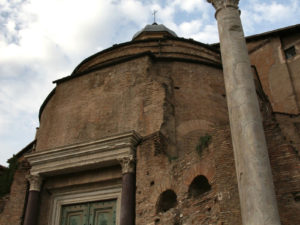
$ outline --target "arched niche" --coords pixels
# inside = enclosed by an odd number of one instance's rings
[[[177,196],[175,192],[173,190],[169,189],[161,193],[159,197],[156,205],[156,209],[157,213],[161,212],[165,212],[172,208],[174,208],[177,204]]]
[[[200,175],[196,177],[195,177],[189,186],[188,193],[189,197],[197,197],[205,193],[210,191],[211,190],[211,186],[208,181],[208,180],[205,176],[201,175]]]

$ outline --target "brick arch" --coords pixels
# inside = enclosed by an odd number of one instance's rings
[[[213,122],[212,122],[205,120],[191,120],[183,122],[178,126],[176,128],[176,132],[179,137],[183,137],[183,136],[196,130],[204,130],[206,131],[212,129],[214,126]]]
[[[160,183],[155,185],[155,188],[152,195],[154,197],[152,198],[151,199],[152,203],[155,205],[157,201],[157,200],[161,194],[162,193],[167,190],[173,190],[176,194],[176,190],[174,189],[170,179],[164,179],[163,181],[162,179]]]
[[[212,183],[215,175],[215,169],[214,165],[212,161],[208,161],[204,162],[205,161],[200,161],[199,163],[191,167],[190,169],[186,170],[183,177],[184,177],[183,182],[184,180],[185,191],[188,192],[188,190],[189,186],[192,182],[197,176],[202,175],[206,177],[210,185]]]
[[[161,193],[157,199],[156,206],[155,204],[156,212],[156,213],[163,212],[165,212],[172,208],[176,207],[176,206],[178,203],[178,198],[176,192],[172,189],[168,189]]]

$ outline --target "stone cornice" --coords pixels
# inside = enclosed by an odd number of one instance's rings
[[[29,175],[26,177],[30,184],[30,189],[28,190],[33,191],[40,191],[40,190],[42,183],[42,177],[39,175],[30,175],[32,174]]]
[[[223,8],[231,7],[238,8],[239,0],[206,0],[213,5],[216,10],[217,11],[221,10]]]
[[[101,139],[96,141],[66,146],[53,149],[36,152],[25,155],[31,166],[31,174],[39,174],[45,176],[50,176],[58,174],[63,174],[78,171],[80,171],[115,165],[119,164],[118,158],[131,155],[135,155],[135,148],[141,138],[136,132],[132,131]]]

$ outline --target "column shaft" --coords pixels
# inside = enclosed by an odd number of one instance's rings
[[[242,215],[243,225],[279,225],[280,223],[271,170],[265,138],[254,82],[246,45],[238,8],[230,6],[231,7],[223,7],[217,11],[216,16],[218,23],[223,68],[228,106],[230,123],[234,152],[238,182],[240,200]],[[216,4],[223,1],[218,0]]]
[[[39,191],[37,191],[31,190],[33,191],[29,191],[28,199],[27,204],[25,216],[24,223],[24,225],[35,225],[37,224],[37,220],[39,205]]]
[[[134,225],[135,223],[135,174],[133,173],[124,173],[122,179],[122,187],[121,206],[121,212],[120,219],[121,225]]]

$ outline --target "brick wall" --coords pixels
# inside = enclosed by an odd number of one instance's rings
[[[22,165],[22,159],[23,158],[19,159],[20,164],[18,168],[15,173],[13,182],[10,190],[10,194],[6,197],[8,199],[6,199],[2,213],[0,213],[0,225],[5,225],[9,224],[14,225],[21,225],[23,219],[24,213],[24,208],[26,199],[27,185],[26,175],[28,174],[28,167]]]
[[[291,144],[288,143],[282,133],[278,123],[274,120],[268,119],[264,124],[269,153],[275,187],[277,198],[279,210],[280,218],[283,225],[287,225],[300,224],[300,219],[299,215],[300,207],[300,202],[296,197],[300,192],[300,159],[297,153]]]
[[[213,132],[212,138],[212,142],[207,149],[204,150],[200,157],[195,149],[199,136],[202,132],[195,132],[189,136],[181,146],[181,150],[185,149],[184,154],[180,154],[179,158],[173,159],[169,157],[163,150],[165,146],[164,138],[161,134],[157,133],[145,138],[138,148],[137,153],[137,173],[136,214],[136,224],[162,224],[166,225],[181,224],[217,224],[236,225],[241,224],[241,220],[236,177],[234,167],[234,161],[229,132],[228,127]],[[189,186],[197,175],[204,175],[208,180],[211,186],[211,190],[199,196],[194,197],[188,195]],[[177,195],[177,206],[165,212],[157,212],[157,205],[160,194],[167,190],[173,190]]]

